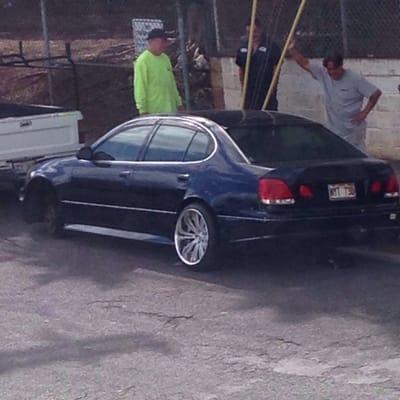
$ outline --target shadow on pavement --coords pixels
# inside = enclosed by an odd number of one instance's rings
[[[159,273],[151,279],[185,278],[189,282],[201,283],[205,282],[234,291],[240,291],[240,301],[235,303],[234,310],[273,308],[276,312],[276,318],[293,324],[326,316],[337,316],[363,319],[380,325],[397,336],[400,328],[400,264],[376,261],[360,256],[356,267],[348,270],[334,270],[314,263],[308,248],[294,248],[283,245],[273,248],[265,248],[255,253],[251,251],[232,251],[225,254],[222,270],[206,274],[192,273],[179,264],[172,248],[118,239],[75,233],[67,235],[66,239],[56,240],[47,237],[40,226],[26,226],[20,220],[15,206],[8,204],[9,212],[2,211],[11,225],[0,234],[4,238],[0,250],[14,257],[18,262],[28,266],[34,265],[42,270],[33,277],[38,287],[65,280],[90,280],[106,291],[118,287],[125,287],[135,280],[135,270],[141,270]]]
[[[154,335],[153,337],[147,333],[135,333],[137,334],[115,335],[82,339],[70,338],[57,338],[52,344],[44,346],[37,346],[24,350],[18,350],[0,351],[0,375],[6,374],[18,369],[30,368],[62,362],[70,361],[68,362],[92,363],[102,359],[110,355],[121,354],[128,354],[139,351],[157,352],[166,355],[171,355],[173,351],[167,342]]]

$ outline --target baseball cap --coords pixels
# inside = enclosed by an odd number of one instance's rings
[[[159,38],[167,40],[171,37],[162,29],[157,28],[152,30],[151,30],[148,35],[147,40],[155,39]]]

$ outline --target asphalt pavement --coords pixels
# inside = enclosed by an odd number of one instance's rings
[[[179,264],[171,247],[70,232],[63,240],[49,239],[40,225],[30,226],[23,224],[18,203],[7,196],[0,196],[0,399],[5,400],[54,400],[62,399],[115,400],[119,399],[150,400],[223,400],[276,399],[282,400],[345,399],[398,400],[400,396],[400,257],[396,245],[390,249],[369,246],[353,250],[358,264],[351,269],[339,270],[316,264],[310,254],[310,249],[286,247],[268,248],[256,253],[242,250],[226,254],[221,271],[204,274],[191,273]]]

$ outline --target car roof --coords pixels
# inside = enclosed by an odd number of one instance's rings
[[[155,123],[161,120],[159,119],[172,120],[178,119],[182,121],[191,122],[196,122],[205,125],[209,125],[210,121],[219,125],[227,129],[237,127],[260,126],[303,125],[316,125],[318,123],[299,116],[283,113],[270,111],[248,110],[207,110],[205,111],[196,111],[148,115],[144,116],[140,116],[121,125],[126,126],[132,123]]]
[[[253,111],[231,110],[226,110],[222,111],[218,110],[208,110],[206,111],[194,111],[187,113],[177,114],[181,116],[206,118],[206,119],[211,120],[224,127],[229,128],[243,126],[288,125],[303,125],[316,124],[315,122],[298,116],[278,112],[251,110]]]

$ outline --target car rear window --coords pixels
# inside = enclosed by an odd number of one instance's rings
[[[185,156],[184,161],[199,161],[207,157],[211,153],[212,149],[211,142],[209,138],[205,133],[201,132],[197,132],[188,148]]]
[[[188,128],[176,126],[162,125],[157,131],[151,141],[144,158],[144,161],[172,162],[183,161],[187,149],[196,133],[194,130]]]
[[[227,129],[228,133],[237,144],[250,161],[255,164],[264,165],[273,162],[283,162],[313,160],[322,160],[348,158],[361,158],[366,156],[363,153],[327,129],[320,125],[313,125],[308,125],[257,126],[251,127],[236,127]]]

